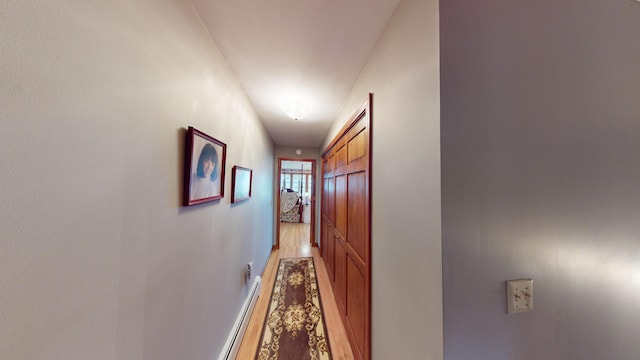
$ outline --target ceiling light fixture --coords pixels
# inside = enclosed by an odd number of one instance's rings
[[[310,111],[310,106],[299,100],[288,100],[282,102],[282,108],[287,115],[289,117],[295,120],[299,120],[302,119],[308,115]]]

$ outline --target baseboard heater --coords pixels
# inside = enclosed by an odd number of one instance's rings
[[[260,292],[261,282],[261,276],[256,276],[248,295],[235,322],[231,332],[228,337],[224,347],[218,359],[219,360],[235,360],[239,348],[245,331],[249,321],[252,312]]]

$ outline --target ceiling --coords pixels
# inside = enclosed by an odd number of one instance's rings
[[[400,0],[191,0],[205,25],[235,74],[276,145],[319,147],[329,131],[353,85],[397,5]],[[281,105],[288,100],[302,102],[310,108],[309,115],[295,121],[287,116]]]

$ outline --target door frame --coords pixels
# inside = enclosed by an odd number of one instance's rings
[[[310,229],[310,243],[312,247],[317,247],[318,245],[315,238],[316,208],[316,167],[317,159],[309,158],[300,158],[278,157],[278,165],[276,190],[277,198],[277,206],[275,210],[276,224],[276,242],[274,248],[279,250],[280,246],[280,212],[281,200],[280,191],[281,181],[282,161],[286,161],[311,162],[311,189],[310,196],[311,194],[310,205],[311,210]]]

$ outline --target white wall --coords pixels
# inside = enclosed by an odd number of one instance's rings
[[[445,359],[490,360],[640,359],[639,335],[640,325],[640,52],[640,4],[632,1],[569,0],[519,2],[493,0],[485,1],[441,2],[443,229]],[[507,316],[504,280],[524,277],[534,278],[534,312]]]
[[[273,145],[223,58],[188,3],[180,0],[40,1],[7,0],[0,3],[0,107],[1,130],[0,153],[2,168],[0,179],[0,359],[150,359],[213,359],[218,355],[248,289],[241,275],[246,262],[254,260],[259,271],[265,264],[271,247],[273,226]],[[221,201],[185,208],[181,204],[185,128],[191,125],[227,143],[226,196]],[[231,167],[236,164],[254,169],[253,198],[240,204],[230,205]]]
[[[439,79],[438,1],[402,0],[364,68],[330,134],[324,142],[325,147],[371,91],[374,93],[372,114],[372,359],[442,359],[442,323],[440,202]]]

